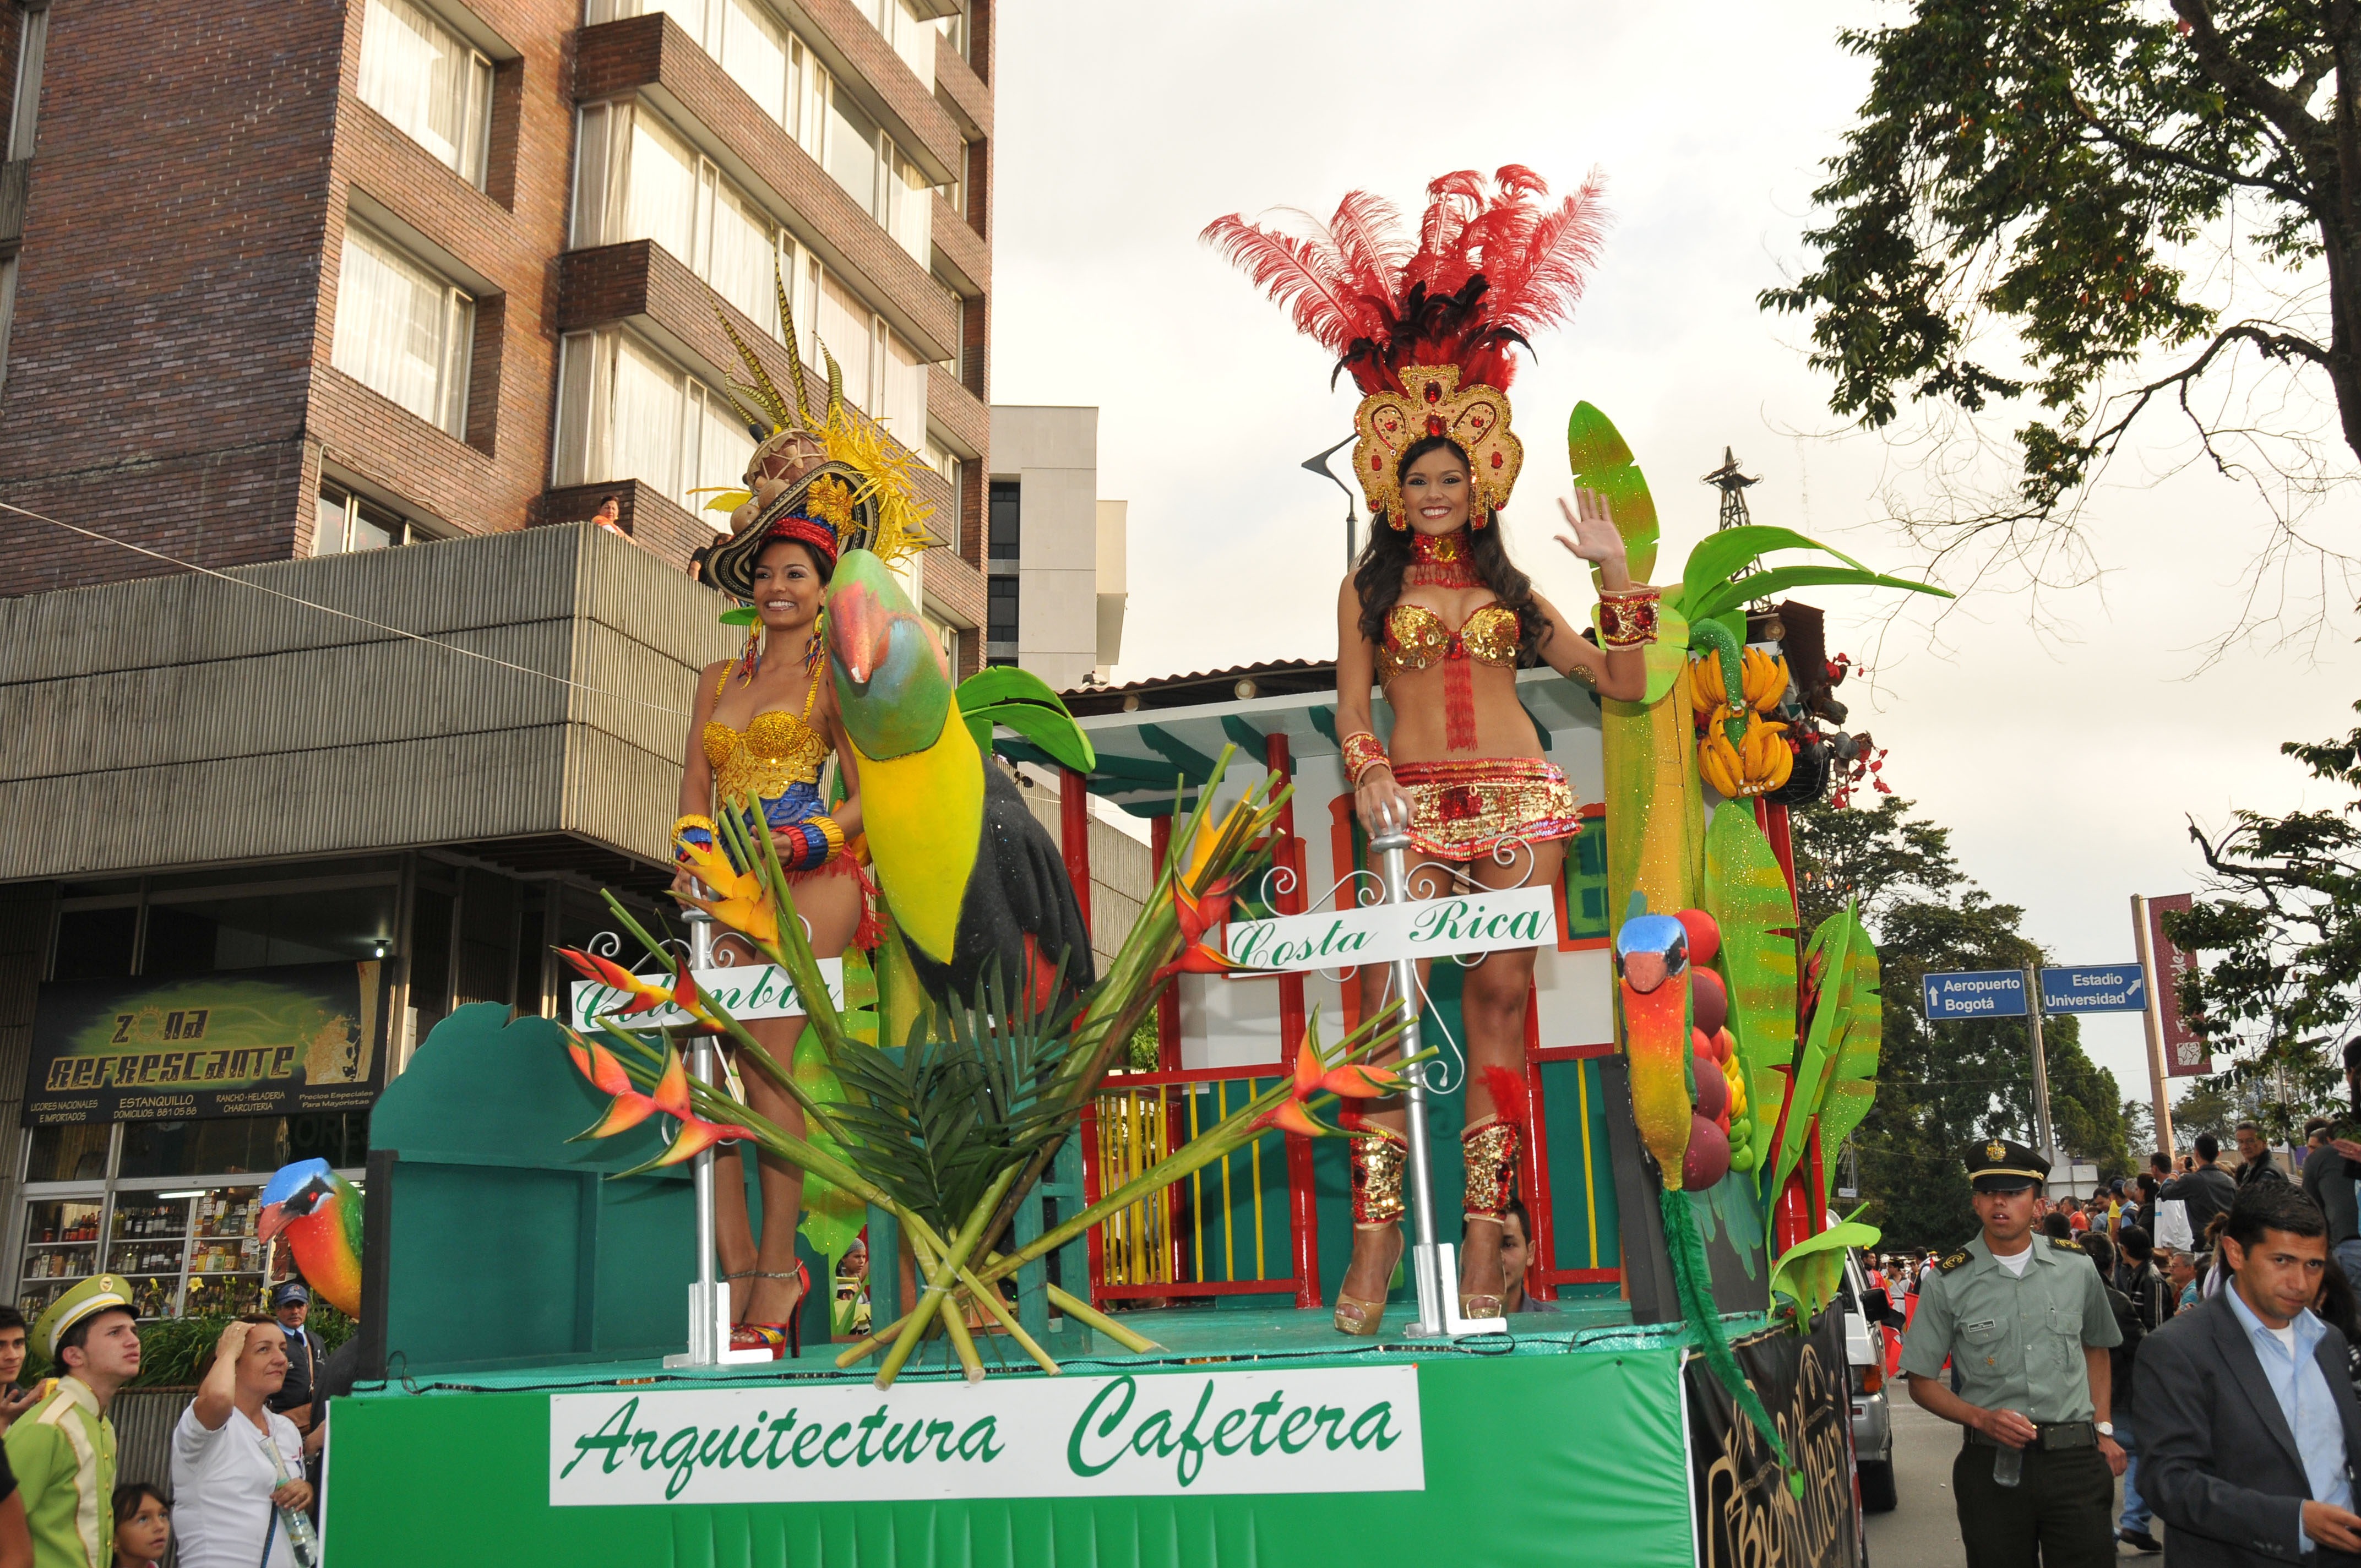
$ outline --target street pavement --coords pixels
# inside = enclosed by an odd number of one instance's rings
[[[1959,1429],[1916,1407],[1896,1378],[1892,1387],[1891,1412],[1894,1437],[1897,1507],[1889,1512],[1866,1516],[1868,1557],[1871,1568],[1965,1568],[1951,1487],[1951,1466],[1960,1446]],[[2162,1558],[2136,1553],[2118,1543],[2118,1553],[2124,1564],[2160,1565]],[[2120,1482],[2115,1505],[2120,1509]]]

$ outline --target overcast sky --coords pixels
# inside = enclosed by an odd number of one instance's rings
[[[1587,606],[1587,582],[1550,542],[1566,412],[1587,399],[1614,418],[1651,477],[1672,565],[1713,525],[1716,493],[1697,482],[1730,444],[1753,474],[1752,511],[1906,576],[1913,554],[1883,523],[1882,490],[1917,483],[1880,439],[1843,435],[1792,320],[1765,317],[1753,297],[1799,269],[1811,189],[1865,92],[1866,71],[1835,41],[1839,27],[1901,16],[1901,7],[1856,5],[1237,3],[1144,8],[1071,0],[1005,0],[999,12],[993,389],[995,402],[1099,405],[1101,495],[1130,501],[1129,589],[1121,681],[1280,657],[1333,658],[1334,587],[1343,566],[1343,497],[1296,464],[1349,433],[1354,391],[1327,389],[1329,360],[1195,235],[1213,216],[1297,205],[1325,215],[1347,189],[1378,191],[1414,215],[1427,181],[1447,170],[1524,162],[1563,192],[1600,166],[1617,223],[1572,327],[1540,338],[1512,392],[1527,462],[1509,520],[1518,557],[1560,604]],[[2186,821],[2220,826],[2233,808],[2335,804],[2277,752],[2280,741],[2343,733],[2356,693],[2349,615],[2304,650],[2242,649],[2201,674],[2201,645],[2229,629],[2266,515],[2253,491],[2190,472],[2152,483],[2180,454],[2158,425],[2155,449],[2118,466],[2089,518],[2104,585],[2047,599],[2038,627],[2025,595],[1989,589],[1883,626],[1884,599],[1825,590],[1832,647],[1874,663],[1874,690],[1848,682],[1854,722],[1891,751],[1884,777],[1952,834],[1963,867],[1995,895],[2026,907],[2029,932],[2067,964],[2130,959],[2129,896],[2191,890],[2200,869]],[[2090,1019],[2084,1037],[2130,1095],[2146,1097],[2145,1053],[2136,1015]]]

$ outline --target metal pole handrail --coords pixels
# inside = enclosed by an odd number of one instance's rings
[[[1504,1318],[1467,1319],[1459,1310],[1456,1245],[1438,1239],[1433,1199],[1426,1114],[1427,1063],[1405,1070],[1408,1153],[1405,1179],[1413,1226],[1412,1275],[1419,1304],[1418,1318],[1404,1331],[1410,1337],[1431,1338],[1506,1331]],[[1378,857],[1386,904],[1409,903],[1407,853],[1412,843],[1408,832],[1388,819],[1368,846]],[[1422,1051],[1422,997],[1415,959],[1405,957],[1393,963],[1392,986],[1405,1011],[1399,1048],[1405,1058]]]
[[[686,1354],[664,1357],[665,1367],[707,1367],[774,1359],[770,1349],[731,1350],[731,1327],[728,1288],[718,1277],[716,1216],[718,1149],[709,1147],[692,1157],[692,1169],[696,1225],[697,1274],[689,1285],[688,1343]],[[713,917],[703,909],[690,908],[684,916],[690,939],[689,967],[694,973],[712,969]],[[711,1088],[720,1081],[718,1043],[712,1035],[697,1035],[691,1040],[686,1067],[691,1077]],[[710,896],[699,883],[699,895]]]

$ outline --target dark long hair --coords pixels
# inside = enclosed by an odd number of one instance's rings
[[[1536,601],[1530,578],[1510,560],[1499,519],[1495,513],[1485,527],[1469,529],[1470,565],[1498,601],[1516,613],[1519,622],[1519,664],[1538,663],[1539,649],[1551,630]],[[1381,518],[1372,520],[1369,540],[1354,571],[1354,585],[1361,605],[1359,628],[1373,646],[1383,646],[1386,617],[1400,599],[1404,576],[1414,558],[1410,531]],[[1446,436],[1427,436],[1409,446],[1398,466],[1397,483],[1417,460],[1436,450],[1448,450],[1457,456],[1473,480],[1474,471],[1463,448]],[[1471,493],[1471,523],[1480,503]]]

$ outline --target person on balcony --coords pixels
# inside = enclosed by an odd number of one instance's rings
[[[1644,646],[1654,638],[1657,590],[1630,581],[1623,542],[1603,497],[1578,490],[1559,543],[1595,567],[1600,593],[1599,643],[1590,641],[1534,588],[1510,557],[1500,520],[1522,463],[1507,395],[1516,344],[1571,309],[1604,225],[1595,184],[1544,212],[1545,184],[1528,169],[1499,170],[1495,194],[1473,170],[1437,179],[1414,244],[1388,203],[1364,192],[1346,195],[1331,226],[1306,238],[1273,233],[1232,214],[1206,229],[1354,378],[1365,395],[1356,413],[1355,470],[1373,516],[1368,543],[1339,592],[1336,730],[1361,824],[1373,837],[1407,831],[1417,860],[1410,894],[1417,898],[1554,883],[1580,820],[1572,791],[1517,697],[1517,669],[1542,663],[1611,698],[1638,701],[1645,694]],[[1514,1192],[1532,951],[1493,952],[1467,972],[1462,1003],[1468,1069],[1463,1146],[1467,1228],[1459,1284],[1462,1316],[1493,1317],[1501,1311],[1503,1220]],[[1400,1253],[1406,1110],[1383,1101],[1354,1123],[1354,1256],[1338,1291],[1334,1323],[1345,1334],[1375,1335]],[[1366,1017],[1389,1004],[1389,970],[1365,965],[1359,978]],[[1392,716],[1389,741],[1377,739],[1371,688],[1381,682]]]

